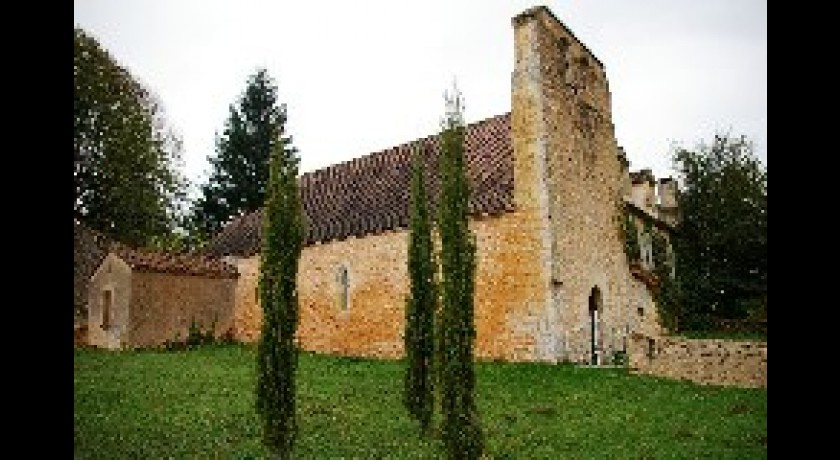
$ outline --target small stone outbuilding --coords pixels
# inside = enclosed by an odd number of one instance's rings
[[[230,328],[233,299],[238,276],[236,268],[216,258],[183,254],[173,254],[130,248],[114,243],[90,279],[88,288],[87,329],[87,343],[93,346],[112,349],[161,346],[168,341],[184,340],[193,322],[204,331],[213,330],[215,336],[221,336]]]
[[[107,255],[110,247],[115,242],[106,235],[94,230],[79,222],[74,220],[74,321],[79,328],[86,327],[87,317],[86,311],[88,298],[88,286],[91,277]]]

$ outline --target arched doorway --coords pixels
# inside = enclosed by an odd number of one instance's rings
[[[593,365],[600,365],[600,344],[598,339],[599,333],[598,329],[599,317],[602,312],[602,297],[600,289],[596,286],[594,286],[590,293],[588,301],[588,307],[590,323],[590,363]]]

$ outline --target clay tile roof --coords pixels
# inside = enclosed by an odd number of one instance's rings
[[[438,134],[427,137],[302,175],[299,180],[302,205],[307,227],[305,238],[306,245],[355,236],[359,237],[395,229],[408,227],[412,147],[418,141],[426,151],[426,179],[432,209],[436,209],[439,186],[438,176],[439,142]],[[466,125],[466,152],[467,174],[470,185],[469,212],[474,215],[494,215],[513,210],[513,150],[510,134],[510,112]],[[227,255],[250,256],[260,252],[262,225],[262,209],[233,220],[206,246],[205,253],[216,256]]]
[[[183,275],[200,276],[211,278],[237,278],[239,274],[235,266],[229,264],[215,257],[191,254],[177,254],[145,249],[132,248],[119,243],[114,243],[109,250],[121,258],[134,270],[144,272],[166,273]]]

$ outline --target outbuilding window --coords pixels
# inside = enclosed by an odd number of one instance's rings
[[[101,329],[109,329],[112,325],[112,313],[113,291],[109,289],[102,291],[102,314]]]

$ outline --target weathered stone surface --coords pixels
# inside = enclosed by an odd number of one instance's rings
[[[767,343],[758,341],[741,341],[652,336],[641,334],[633,334],[630,341],[629,354],[629,363],[634,372],[678,379],[690,380],[698,383],[756,388],[767,388]]]
[[[408,231],[402,230],[305,247],[301,256],[298,283],[300,307],[299,340],[303,349],[337,354],[391,358],[402,356],[405,298],[408,294],[407,259]],[[480,358],[527,359],[534,355],[534,329],[518,326],[529,317],[540,314],[545,300],[538,295],[544,292],[542,266],[539,262],[540,246],[527,226],[536,224],[523,214],[515,212],[471,221],[471,227],[475,234],[478,247],[475,308],[476,312],[476,356]],[[257,292],[259,257],[235,259],[240,275],[240,281],[236,291],[233,330],[237,339],[250,342],[259,339],[261,315]],[[347,310],[340,304],[341,286],[338,274],[341,266],[348,269],[349,298]]]
[[[155,273],[133,272],[131,283],[132,294],[130,315],[132,327],[128,334],[128,345],[132,347],[157,346],[168,340],[182,340],[186,338],[190,325],[194,321],[204,331],[213,330],[215,336],[220,338],[231,326],[231,309],[236,281],[232,278],[212,278],[195,276]]]
[[[131,269],[127,264],[114,254],[110,253],[104,259],[98,268],[91,277],[88,289],[88,341],[91,345],[106,348],[121,348],[129,329],[129,306],[131,290]],[[102,306],[103,294],[106,290],[112,292],[111,326],[103,329],[103,310]]]
[[[476,356],[480,358],[589,362],[593,355],[593,318],[589,306],[590,294],[598,298],[594,344],[602,363],[626,347],[630,331],[659,334],[658,315],[646,282],[633,276],[627,264],[620,227],[625,201],[631,200],[630,176],[614,136],[607,80],[601,62],[545,8],[534,8],[514,18],[515,62],[511,93],[510,138],[513,147],[514,211],[495,216],[471,218],[471,227],[476,235],[478,264],[475,306],[477,331]],[[405,297],[409,291],[406,270],[407,231],[397,230],[308,246],[303,251],[298,275],[301,313],[299,335],[303,349],[366,356],[394,357],[401,356]],[[260,313],[256,298],[257,256],[238,260],[240,284],[237,288],[234,329],[238,338],[252,342],[259,337]],[[342,265],[349,269],[349,308],[344,312],[338,304],[341,290],[337,272]]]
[[[215,324],[215,334],[220,337],[232,324],[231,314],[236,278],[223,278],[134,271],[119,257],[112,252],[104,260],[91,279],[89,288],[88,317],[88,340],[90,345],[111,349],[158,346],[167,341],[186,338],[191,321],[195,320],[200,327],[206,330]],[[107,290],[112,299],[111,324],[103,329],[103,299]]]
[[[629,199],[629,176],[614,134],[607,79],[601,63],[572,33],[545,8],[539,7],[530,10],[514,20],[516,62],[513,80],[512,125],[516,163],[515,197],[517,205],[533,207],[549,230],[541,235],[544,246],[549,249],[545,264],[549,271],[552,302],[545,306],[546,316],[554,319],[548,329],[560,346],[555,348],[555,358],[579,362],[591,360],[593,341],[589,296],[600,297],[595,329],[595,347],[602,358],[608,359],[614,352],[625,349],[626,335],[630,330],[658,330],[657,314],[647,286],[631,276],[626,259],[620,227],[624,201]]]
[[[621,228],[622,218],[633,191],[626,158],[615,139],[607,78],[602,64],[547,8],[537,6],[513,19],[514,59],[510,115],[494,117],[471,127],[477,147],[471,151],[471,179],[477,185],[474,202],[488,206],[474,206],[470,223],[477,241],[477,271],[475,296],[476,356],[481,359],[536,361],[608,362],[615,353],[627,349],[630,332],[657,336],[662,332],[651,294],[652,281],[627,265]],[[404,206],[388,200],[385,207],[365,194],[366,189],[347,177],[379,177],[365,167],[407,166],[410,143],[395,150],[404,160],[384,162],[381,154],[308,176],[307,181],[336,180],[338,184],[321,184],[324,190],[354,190],[354,206],[345,206],[330,193],[306,195],[324,206],[320,217],[330,238],[310,238],[299,263],[298,283],[300,306],[299,341],[303,349],[336,354],[392,358],[402,356],[405,298],[408,293],[407,259],[407,190],[394,190],[394,184],[408,183],[408,169],[376,199],[398,194]],[[238,268],[239,282],[208,288],[193,295],[183,279],[177,287],[161,288],[161,300],[147,300],[150,328],[170,334],[183,329],[184,313],[156,310],[164,297],[194,296],[221,318],[227,318],[233,337],[251,343],[259,338],[261,319],[257,288],[259,272],[259,212],[235,221],[222,232],[228,242],[247,241],[245,245],[216,245],[217,249],[229,246],[227,259]],[[357,222],[375,204],[388,225],[369,221],[346,232],[349,221]],[[131,289],[154,290],[155,277],[135,277]],[[657,214],[633,208],[641,229],[643,219],[657,219]],[[230,288],[229,317],[221,313],[225,307],[211,302],[209,296],[222,303],[227,293]],[[347,306],[342,305],[344,289],[338,272],[347,268]],[[511,147],[513,187],[512,204],[510,198]],[[337,170],[359,174],[337,178]],[[669,228],[662,224],[655,227],[667,234]]]
[[[74,321],[84,321],[87,316],[88,287],[90,279],[107,255],[112,242],[108,237],[87,227],[79,222],[74,221],[74,296],[75,316]]]

